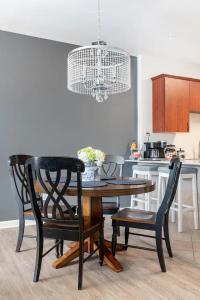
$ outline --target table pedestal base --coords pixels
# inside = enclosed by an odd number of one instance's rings
[[[70,245],[70,249],[66,252],[65,252],[63,256],[60,257],[53,262],[52,266],[57,269],[66,266],[73,260],[79,256],[79,244],[80,243],[76,242]],[[104,263],[106,263],[113,271],[117,272],[121,272],[123,269],[122,265],[119,262],[112,254],[105,244],[107,243],[105,240],[104,249]],[[90,252],[90,244],[88,240],[87,239],[84,243],[84,252]],[[96,243],[93,243],[93,250],[96,250],[97,246]],[[98,251],[95,253],[99,254]]]
[[[92,218],[99,219],[103,218],[102,217],[102,197],[83,197],[82,202],[83,200],[83,214],[88,226],[91,222]],[[64,255],[60,257],[53,262],[53,267],[57,269],[65,266],[69,264],[71,261],[79,256],[79,242],[75,242],[70,244],[70,248],[66,253],[65,251]],[[108,248],[111,248],[111,242],[105,241],[104,246],[104,263],[106,263],[113,271],[117,272],[121,272],[123,269],[122,265],[119,262],[112,254]],[[84,252],[88,252],[89,253],[94,250],[96,250],[97,244],[94,242],[98,240],[98,236],[96,234],[95,236],[84,241]],[[98,255],[98,250],[97,253]]]

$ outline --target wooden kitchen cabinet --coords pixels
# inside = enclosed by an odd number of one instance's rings
[[[189,84],[190,91],[189,104],[189,108],[191,112],[200,112],[200,81],[190,81]]]
[[[169,75],[162,74],[153,78],[152,77],[153,89],[153,132],[189,132],[189,103],[190,83],[187,79],[180,77]]]

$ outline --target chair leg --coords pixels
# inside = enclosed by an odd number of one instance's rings
[[[16,248],[16,252],[20,252],[21,247],[24,235],[25,223],[24,214],[23,207],[21,208],[19,208],[19,225],[18,238]]]
[[[160,228],[156,230],[156,243],[157,253],[160,265],[162,272],[166,272],[166,268],[165,263],[163,252],[162,241],[162,228]]]
[[[125,226],[125,250],[127,250],[128,246],[129,232],[129,227],[127,226]]]
[[[64,242],[65,241],[61,240],[59,246],[60,257],[61,256],[63,256],[63,250]]]
[[[59,258],[60,254],[59,253],[59,244],[58,244],[55,249],[56,251],[55,256],[56,254],[56,258]],[[59,240],[55,240],[55,244],[58,243]]]
[[[117,229],[117,234],[119,238],[120,235],[120,226],[118,226]]]
[[[84,252],[84,240],[82,234],[79,240],[80,249],[79,250],[79,265],[78,280],[78,290],[81,290],[82,289],[83,273],[83,268]]]
[[[55,253],[57,258],[60,258],[58,257],[63,256],[63,247],[64,241],[62,240],[60,240],[60,243],[59,240],[55,240],[55,243],[58,243],[59,241],[59,243],[56,247],[56,253]]]
[[[39,230],[37,230],[37,249],[36,256],[35,269],[33,281],[36,282],[40,281],[39,280],[39,277],[41,269],[42,260],[43,248],[43,236],[41,231]]]
[[[102,222],[100,229],[99,238],[99,261],[101,267],[103,265],[104,255],[104,226]]]
[[[169,256],[169,257],[173,257],[171,246],[169,236],[169,231],[168,220],[168,216],[165,217],[164,228],[164,233],[166,246]]]
[[[115,255],[117,241],[117,227],[118,227],[116,223],[117,222],[113,222],[112,224],[113,228],[112,243],[112,253],[114,257]]]

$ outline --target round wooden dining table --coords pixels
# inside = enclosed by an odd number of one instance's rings
[[[102,218],[102,197],[107,197],[133,195],[141,194],[151,192],[155,189],[155,184],[151,180],[147,180],[144,184],[132,185],[108,184],[102,187],[82,188],[83,214],[85,222],[91,222],[95,218]],[[57,269],[63,267],[67,265],[74,259],[79,256],[79,242],[74,242],[69,245],[70,249],[64,253],[64,254],[53,262],[53,267]],[[114,257],[109,249],[111,245],[111,242],[105,241],[104,246],[104,261],[113,271],[118,272],[122,272],[123,268],[119,261]],[[84,246],[84,251],[89,252],[94,251],[97,247],[96,241],[99,237],[86,239]],[[71,196],[77,196],[77,189],[73,187],[68,187],[66,195]],[[42,187],[36,183],[36,191],[40,193],[45,193]]]

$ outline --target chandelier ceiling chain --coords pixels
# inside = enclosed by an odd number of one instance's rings
[[[119,48],[108,46],[105,42],[101,40],[101,17],[100,0],[98,0],[98,37],[97,42],[93,42],[91,46],[80,47],[73,50],[68,54],[68,89],[73,92],[86,95],[92,95],[98,102],[102,102],[107,99],[109,94],[116,94],[124,92],[130,89],[131,85],[130,78],[130,55],[125,51]]]
[[[98,0],[98,13],[97,11],[98,15],[98,41],[102,40],[101,39],[101,13],[100,0]]]

